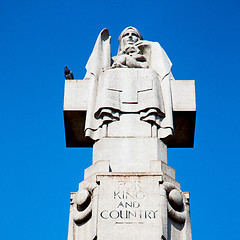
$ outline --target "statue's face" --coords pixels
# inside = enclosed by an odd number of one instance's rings
[[[127,30],[122,37],[122,41],[123,45],[131,45],[135,43],[141,39],[139,37],[135,30],[130,28],[130,29]]]

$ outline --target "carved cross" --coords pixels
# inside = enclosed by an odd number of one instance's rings
[[[195,80],[171,80],[171,86],[173,106],[173,114],[174,130],[175,134],[172,140],[168,144],[168,148],[189,148],[193,147],[194,143],[195,120],[196,114],[195,91]],[[66,147],[92,147],[94,142],[94,141],[87,137],[85,137],[84,130],[87,107],[89,82],[88,80],[65,80],[64,112],[65,132],[66,138]],[[128,87],[122,87],[132,83],[125,83],[118,85],[113,90],[124,91],[123,102],[125,98],[129,101],[128,95],[135,96],[129,100],[131,101],[137,101],[137,91],[152,87],[150,83],[146,85],[143,79],[144,87],[142,85],[139,81],[139,85],[132,88],[131,92],[127,91]],[[111,83],[107,87],[111,89]]]

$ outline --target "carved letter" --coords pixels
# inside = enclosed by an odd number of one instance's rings
[[[107,212],[109,211],[105,210],[101,212],[100,215],[103,219],[108,219],[108,215],[107,213],[107,217],[105,217],[103,216],[104,212],[109,213]]]
[[[117,207],[117,208],[122,207],[124,208],[124,206],[122,202],[120,202]]]
[[[114,198],[115,200],[117,196],[120,200],[121,198],[119,195],[120,192],[117,192],[117,194],[114,190]]]

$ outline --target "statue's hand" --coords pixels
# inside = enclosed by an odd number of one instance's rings
[[[141,62],[145,62],[146,60],[145,56],[141,54],[132,54],[131,56],[137,61]]]
[[[126,61],[127,55],[123,54],[125,55],[116,56],[115,60],[112,66],[112,68],[124,68],[128,67],[126,65]]]
[[[142,40],[137,42],[136,41],[135,46],[139,47],[148,46],[149,44],[149,42],[144,40]]]
[[[135,44],[142,53],[147,49],[150,47],[150,43],[147,41],[143,41],[145,40],[136,42],[136,44]]]
[[[122,64],[121,62],[114,62],[112,66],[110,67],[113,68],[127,68],[127,66]]]

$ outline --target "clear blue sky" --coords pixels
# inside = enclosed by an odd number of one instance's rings
[[[132,25],[139,29],[145,40],[159,41],[173,63],[173,74],[176,79],[196,79],[197,113],[195,140],[195,147],[191,149],[169,149],[168,154],[168,162],[176,171],[177,180],[182,183],[182,191],[190,191],[192,230],[193,240],[212,239],[237,239],[237,230],[239,226],[239,206],[237,201],[240,197],[238,188],[240,175],[239,140],[239,88],[240,38],[239,29],[240,21],[239,16],[240,2],[236,0],[201,0],[174,0],[126,1],[46,0],[37,1],[31,0],[9,0],[1,2],[0,15],[0,45],[1,49],[0,60],[1,83],[0,94],[1,112],[0,121],[1,125],[0,144],[1,151],[0,174],[0,239],[37,240],[66,240],[68,228],[69,196],[71,191],[77,191],[78,183],[83,180],[84,169],[91,165],[91,149],[66,149],[65,142],[63,116],[64,77],[63,68],[67,64],[77,79],[82,79],[85,73],[85,65],[91,53],[98,34],[103,28],[107,27],[112,37],[112,53],[116,54],[118,36],[125,27]]]

